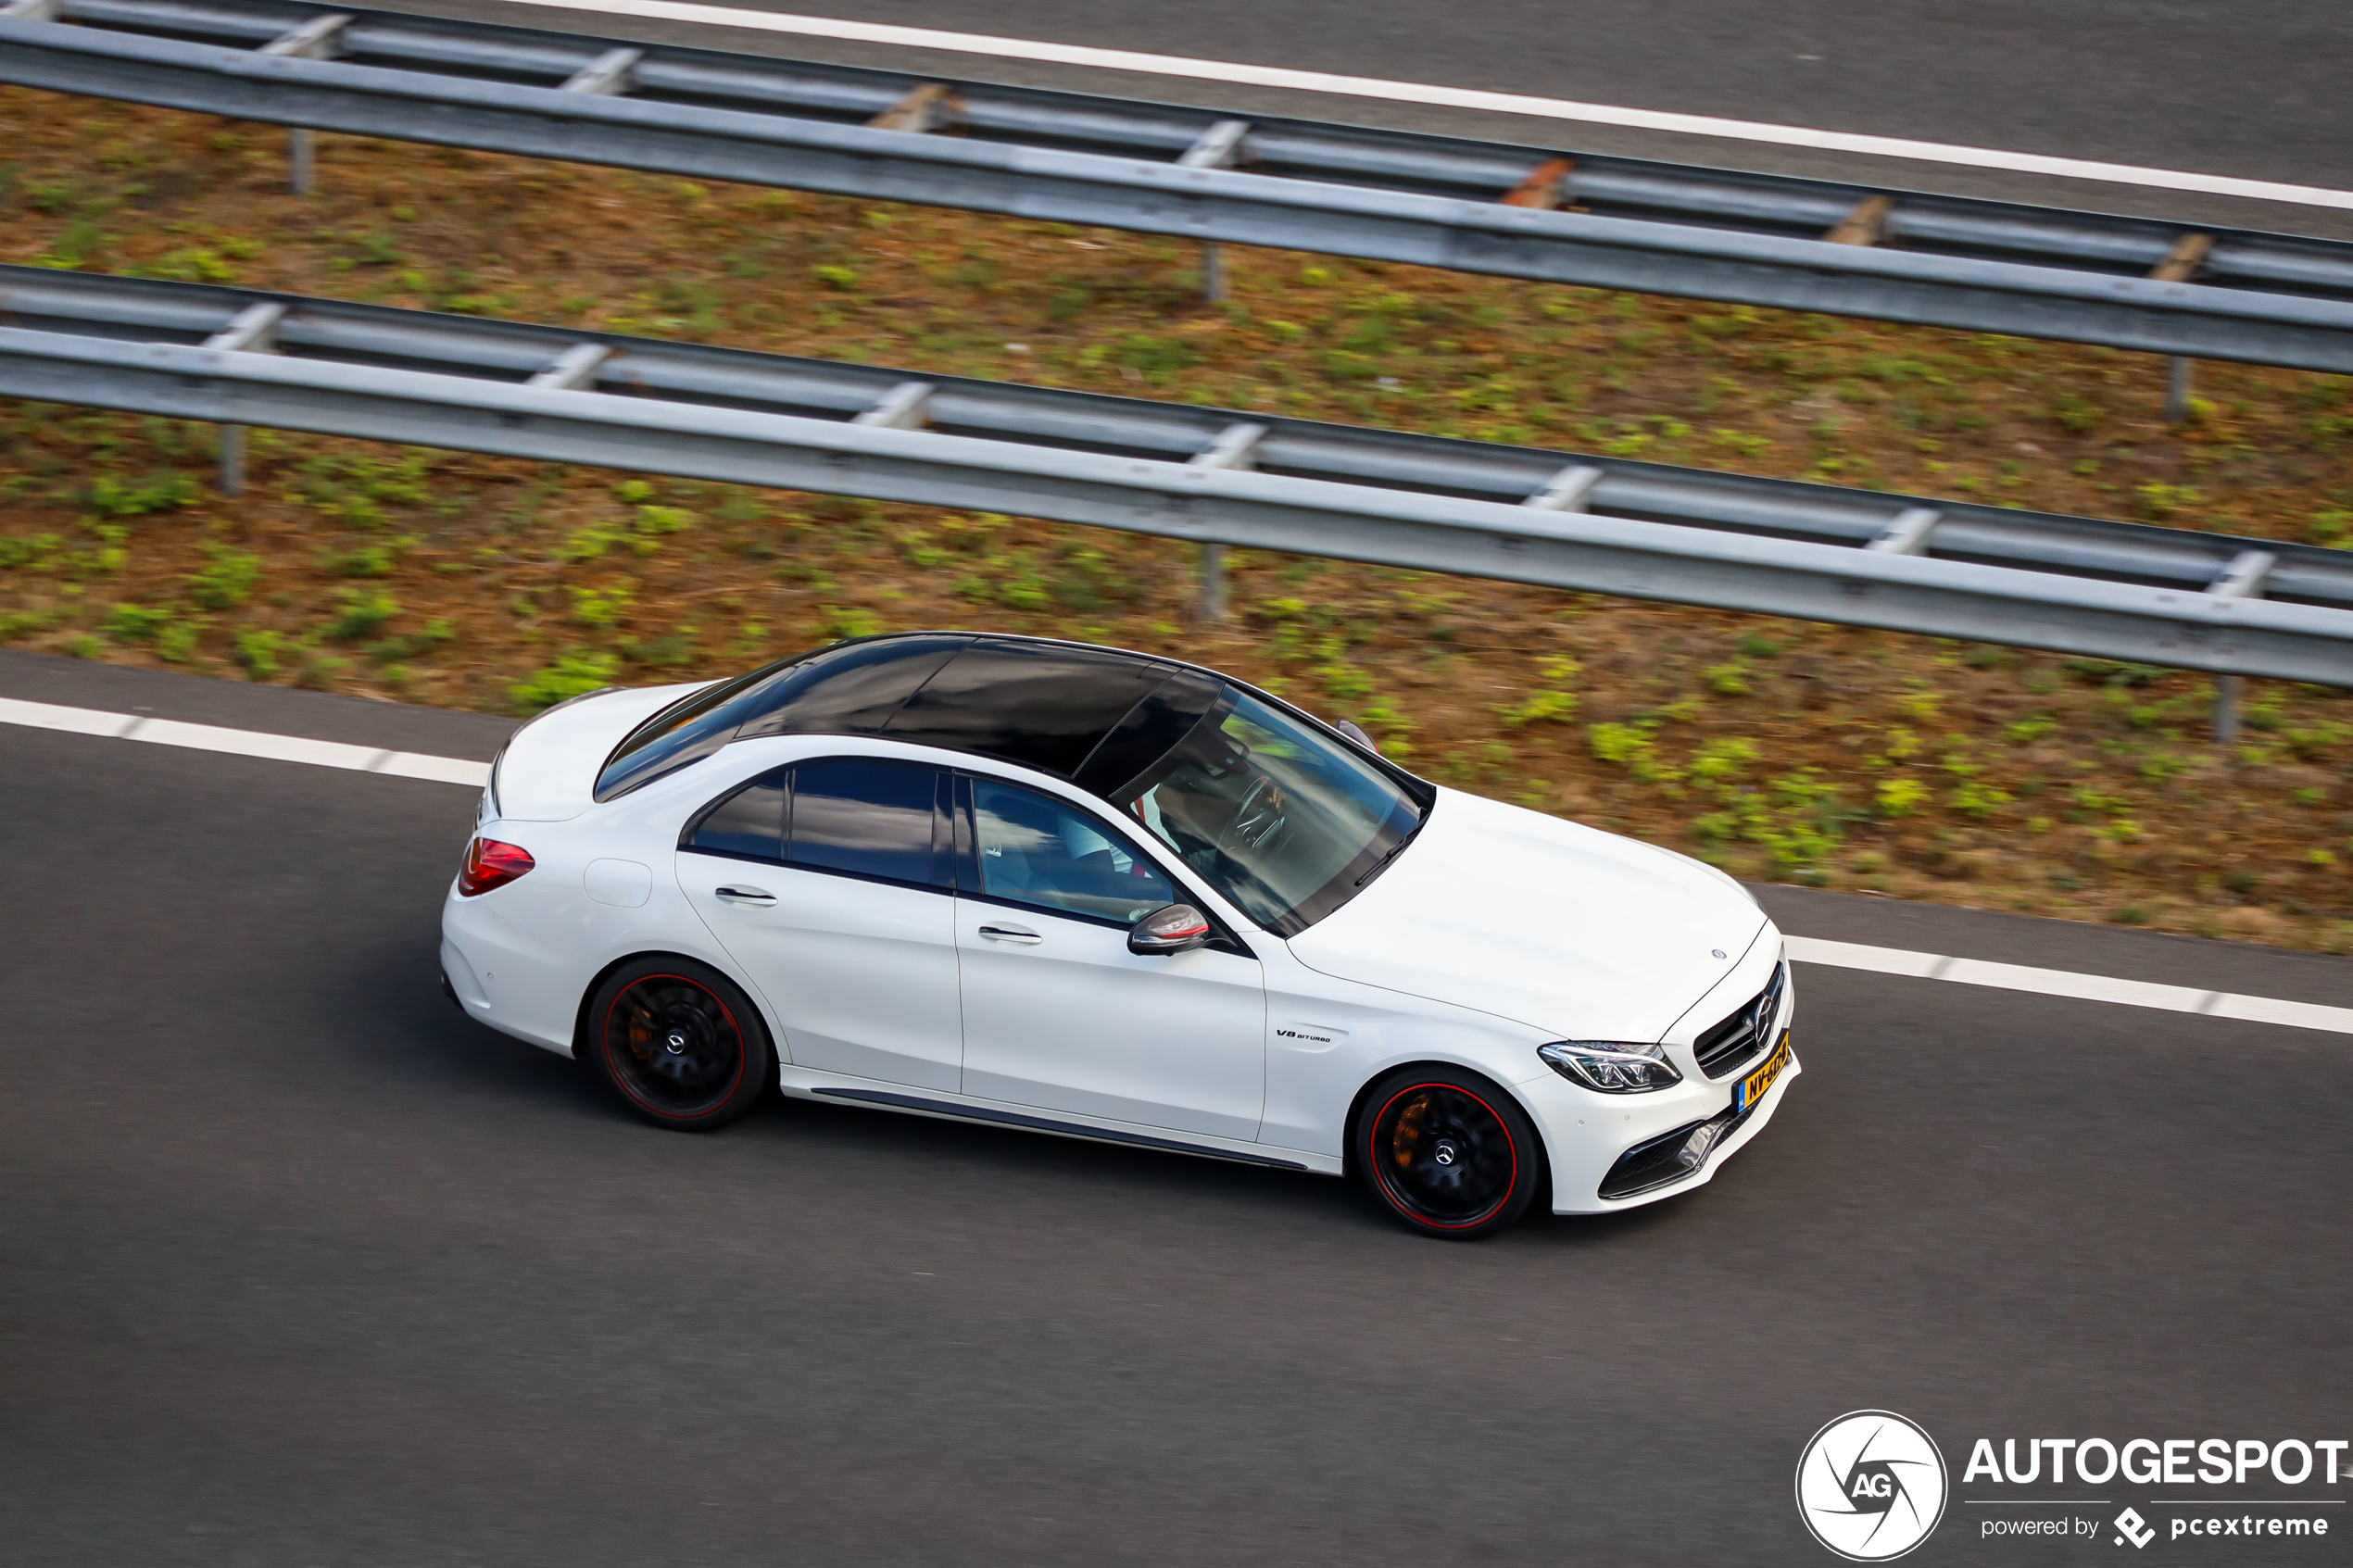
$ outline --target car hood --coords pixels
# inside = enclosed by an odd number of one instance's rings
[[[564,702],[527,722],[511,735],[497,764],[493,783],[500,819],[511,821],[562,822],[577,816],[592,804],[596,777],[614,747],[635,727],[705,682],[639,688],[619,688]]]
[[[1405,851],[1355,898],[1289,943],[1299,960],[1322,973],[1509,1018],[1563,1038],[1656,1041],[1742,959],[1767,923],[1759,908],[1729,879],[1687,858],[1637,841],[1451,790],[1442,790],[1428,820]]]

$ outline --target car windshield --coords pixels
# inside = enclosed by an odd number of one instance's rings
[[[1386,771],[1300,719],[1230,686],[1228,699],[1211,710],[1167,755],[1110,799],[1174,850],[1191,869],[1262,926],[1288,938],[1347,902],[1420,825],[1425,807]]]

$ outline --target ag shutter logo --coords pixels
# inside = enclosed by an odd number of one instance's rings
[[[1796,1471],[1795,1494],[1801,1517],[1818,1542],[1837,1556],[1855,1562],[1884,1562],[1903,1556],[1926,1539],[1940,1521],[1947,1501],[1948,1478],[1942,1454],[1925,1430],[1905,1417],[1885,1411],[1860,1411],[1840,1417],[1821,1428],[1805,1447]]]

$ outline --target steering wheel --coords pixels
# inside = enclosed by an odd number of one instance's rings
[[[1238,847],[1245,846],[1263,854],[1273,852],[1288,835],[1288,816],[1283,791],[1270,780],[1263,776],[1254,781],[1245,792],[1232,818],[1215,844],[1219,854],[1229,854]]]

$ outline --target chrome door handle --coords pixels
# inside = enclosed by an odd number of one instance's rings
[[[1043,937],[1038,933],[1027,928],[1015,925],[992,923],[978,926],[978,935],[988,939],[1023,945],[1035,945],[1042,943]]]
[[[775,897],[762,890],[752,887],[730,884],[718,887],[713,895],[724,902],[753,906],[770,906],[777,903]]]

